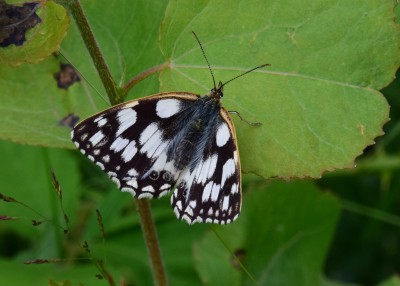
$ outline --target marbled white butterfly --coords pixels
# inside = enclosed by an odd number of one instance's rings
[[[223,96],[223,87],[232,80],[265,65],[254,68],[224,83],[215,84],[215,79],[199,39],[195,35],[211,72],[214,87],[209,94],[202,96],[193,93],[179,92],[161,93],[116,105],[89,118],[76,125],[71,133],[72,140],[82,153],[99,166],[117,185],[121,191],[130,192],[135,198],[158,198],[168,194],[172,189],[171,203],[177,217],[191,224],[198,222],[226,224],[235,220],[241,211],[241,179],[240,162],[234,125],[228,111],[221,106],[220,100]]]

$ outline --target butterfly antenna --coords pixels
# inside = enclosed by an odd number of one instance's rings
[[[213,81],[214,89],[216,89],[216,84],[213,72],[210,65],[205,53],[202,45],[198,37],[194,31],[192,31],[193,35],[195,36],[196,40],[198,43],[200,47],[204,57],[210,70]]]
[[[226,85],[228,83],[232,81],[249,73],[255,70],[259,69],[263,67],[270,66],[270,64],[264,64],[259,66],[258,66],[247,71],[243,73],[238,75],[233,78],[222,84],[222,87]]]

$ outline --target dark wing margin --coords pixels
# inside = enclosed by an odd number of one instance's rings
[[[171,197],[171,204],[177,217],[191,224],[198,222],[206,223],[227,224],[233,222],[239,215],[241,208],[241,182],[240,161],[235,130],[234,126],[229,114],[225,109],[221,107],[220,112],[214,132],[209,138],[211,147],[205,150],[203,156],[197,165],[193,168],[188,168],[183,171],[178,179],[176,188]]]
[[[173,122],[174,115],[179,113],[188,105],[197,100],[199,96],[191,93],[174,92],[172,93],[162,93],[136,100],[129,101],[115,106],[94,115],[84,120],[75,126],[71,133],[71,139],[79,150],[102,169],[118,187],[122,191],[130,192],[135,198],[157,198],[165,195],[173,188],[179,175],[174,168],[173,161],[168,161],[166,153],[170,138],[165,138],[164,130],[160,126],[168,125],[169,121]]]

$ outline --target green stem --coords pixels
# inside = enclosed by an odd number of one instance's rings
[[[123,102],[123,99],[121,95],[121,92],[115,82],[106,63],[98,45],[94,37],[93,33],[85,16],[81,6],[79,0],[59,0],[58,2],[68,9],[74,18],[86,46],[89,52],[91,57],[100,77],[109,98],[111,104],[114,105]]]
[[[396,215],[392,214],[373,208],[369,207],[356,203],[352,202],[348,200],[341,200],[341,205],[343,209],[377,220],[383,222],[390,224],[394,226],[400,227],[400,217]]]
[[[123,91],[123,95],[125,96],[129,91],[132,88],[139,82],[152,75],[162,70],[167,67],[168,67],[169,63],[164,63],[153,67],[149,69],[144,71],[133,78],[124,86]]]
[[[148,200],[144,199],[136,199],[136,206],[141,220],[141,224],[147,248],[152,266],[154,278],[157,286],[163,286],[168,284],[159,246],[158,241],[157,235],[152,217],[150,208]]]

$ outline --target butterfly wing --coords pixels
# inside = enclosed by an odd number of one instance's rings
[[[166,153],[174,132],[173,128],[166,133],[164,126],[174,126],[177,117],[185,114],[185,109],[200,97],[191,93],[162,93],[131,101],[112,107],[85,120],[76,125],[71,133],[72,140],[81,152],[100,167],[117,185],[121,191],[127,191],[137,198],[156,198],[167,194],[176,183],[179,175],[174,166],[173,158]]]
[[[238,217],[241,207],[241,182],[240,163],[234,126],[229,114],[222,106],[215,125],[214,131],[208,138],[208,142],[201,158],[194,167],[189,167],[182,171],[178,179],[176,188],[171,197],[171,203],[177,217],[186,221],[190,224],[197,222],[205,222],[222,224],[226,224],[233,221]]]

